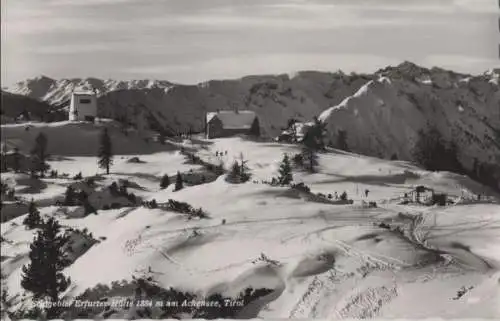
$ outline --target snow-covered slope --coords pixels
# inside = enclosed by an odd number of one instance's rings
[[[387,158],[397,154],[398,159],[413,160],[412,151],[420,131],[434,126],[446,141],[455,143],[458,147],[458,157],[464,167],[472,169],[475,157],[479,162],[500,165],[500,92],[498,84],[498,72],[492,71],[476,77],[466,76],[435,68],[430,70],[407,63],[395,68],[388,68],[378,72],[379,77],[365,84],[355,94],[344,99],[340,104],[330,107],[321,114],[320,119],[327,124],[328,140],[335,146],[340,130],[347,132],[347,144],[351,150],[364,154]]]
[[[120,124],[114,121],[103,119],[100,123],[94,124],[86,122],[72,122],[68,121],[49,123],[36,123],[10,124],[2,125],[1,129],[2,141],[6,146],[9,151],[18,148],[20,152],[28,154],[34,146],[37,135],[41,133],[46,135],[48,142],[47,151],[49,155],[58,156],[64,155],[79,156],[85,156],[96,155],[99,145],[99,136],[104,128],[108,128],[109,134],[113,143],[113,152],[117,154],[147,154],[167,150],[172,150],[176,148],[170,144],[163,145],[158,142],[152,140],[152,133],[148,131],[124,130]]]
[[[160,204],[170,199],[186,202],[209,213],[210,219],[190,220],[184,215],[164,209],[137,207],[98,211],[97,215],[71,219],[59,207],[49,206],[41,208],[42,215],[56,216],[62,225],[80,229],[87,228],[98,241],[63,272],[73,280],[66,297],[72,297],[93,286],[135,277],[149,277],[162,287],[170,286],[200,294],[220,293],[231,297],[248,287],[269,289],[273,291],[239,312],[241,318],[356,318],[379,317],[417,318],[444,317],[498,318],[499,282],[500,257],[498,233],[500,213],[499,195],[465,177],[445,172],[430,173],[403,161],[390,161],[333,150],[320,154],[318,172],[311,174],[294,169],[294,182],[305,182],[314,193],[346,192],[355,204],[333,205],[292,193],[288,187],[276,187],[259,183],[276,175],[283,153],[297,153],[298,146],[251,142],[237,137],[183,144],[206,162],[230,164],[243,153],[252,174],[251,180],[244,184],[230,184],[222,177],[210,183],[188,187],[176,192],[170,188],[160,190],[158,178],[163,173],[186,172],[200,165],[188,165],[178,152],[165,152],[143,156],[144,163],[130,163],[118,156],[110,175],[96,181],[100,186],[121,178],[137,184],[136,190],[146,199],[155,199]],[[2,269],[12,308],[18,308],[29,296],[23,298],[19,283],[22,265],[28,262],[29,243],[34,232],[23,229],[22,216],[2,224]],[[403,195],[418,185],[424,185],[448,194],[454,201],[471,199],[471,204],[462,201],[446,207],[399,204]],[[52,161],[50,166],[61,171],[93,173],[95,157],[70,157],[59,161]],[[47,186],[39,194],[53,194],[55,186],[69,184],[74,181],[43,179]],[[492,198],[478,202],[473,200],[478,193]],[[127,315],[119,311],[108,317],[121,318]],[[369,201],[378,203],[378,207],[365,206]],[[217,151],[228,151],[222,156],[216,156]],[[134,296],[132,290],[121,295]],[[458,296],[463,286],[468,290]]]

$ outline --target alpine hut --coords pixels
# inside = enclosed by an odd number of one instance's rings
[[[205,130],[207,139],[226,137],[243,134],[259,137],[260,135],[260,129],[259,120],[255,112],[247,110],[221,111],[220,110],[216,112],[210,112],[206,114],[206,126]]]

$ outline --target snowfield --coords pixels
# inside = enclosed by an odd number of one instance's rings
[[[173,192],[173,186],[160,190],[160,176],[201,170],[201,165],[193,165],[171,142],[162,149],[134,139],[127,148],[119,147],[111,173],[96,181],[96,190],[121,179],[130,181],[129,189],[145,200],[155,199],[160,205],[172,199],[189,203],[195,208],[202,208],[211,216],[207,219],[187,219],[186,215],[160,208],[152,209],[141,206],[102,210],[84,217],[71,217],[68,213],[75,209],[58,207],[50,201],[63,195],[66,187],[75,182],[71,177],[81,171],[84,177],[102,173],[90,151],[84,154],[64,153],[65,149],[53,146],[51,168],[69,174],[70,178],[42,179],[38,190],[27,193],[21,188],[25,179],[21,174],[6,173],[1,178],[16,188],[17,196],[38,201],[41,214],[56,217],[64,227],[87,229],[97,241],[63,271],[73,281],[64,298],[71,298],[94,286],[137,277],[150,277],[162,287],[172,287],[203,295],[218,293],[232,297],[249,287],[271,289],[271,293],[257,299],[240,311],[239,318],[500,318],[500,195],[465,177],[445,172],[430,173],[404,161],[389,161],[330,149],[319,156],[318,171],[313,174],[294,168],[294,183],[304,182],[315,193],[332,194],[345,192],[354,204],[333,204],[321,201],[309,194],[261,183],[275,177],[284,152],[291,156],[299,151],[298,146],[264,142],[254,142],[237,137],[222,139],[185,141],[180,145],[205,161],[217,165],[223,162],[226,169],[243,155],[253,176],[245,184],[230,184],[223,175],[212,181]],[[29,245],[35,232],[23,228],[24,214],[2,223],[1,267],[12,310],[28,304],[31,297],[20,286],[21,267],[28,262]],[[403,196],[420,184],[450,196],[454,203],[443,207],[401,203]],[[134,155],[144,162],[128,162]],[[17,129],[13,126],[2,128],[2,132]],[[483,195],[482,201],[474,201],[477,194]],[[49,144],[58,139],[54,136],[49,136]],[[369,207],[367,202],[376,202],[377,207]],[[119,312],[110,318],[124,318]],[[11,135],[23,135],[22,130]]]

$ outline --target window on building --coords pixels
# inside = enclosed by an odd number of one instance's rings
[[[78,101],[82,104],[87,104],[91,103],[91,100],[86,98],[82,98]]]

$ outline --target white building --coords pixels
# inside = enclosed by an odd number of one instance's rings
[[[94,121],[97,115],[97,98],[95,92],[73,92],[71,99],[69,114],[69,121]]]

